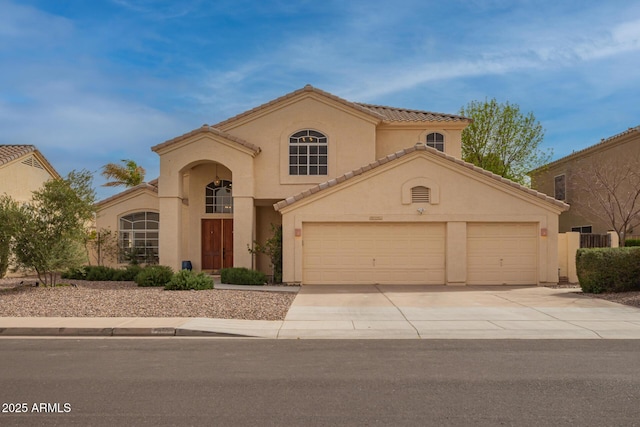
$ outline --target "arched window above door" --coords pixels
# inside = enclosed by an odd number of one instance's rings
[[[205,191],[205,213],[233,213],[232,182],[227,180],[217,180],[207,184]]]

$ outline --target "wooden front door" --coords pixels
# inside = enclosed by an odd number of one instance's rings
[[[224,268],[233,267],[233,219],[202,219],[202,270],[217,270]]]

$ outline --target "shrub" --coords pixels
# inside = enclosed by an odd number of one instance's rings
[[[86,267],[82,266],[84,267],[71,268],[61,273],[61,277],[62,279],[66,279],[85,280],[86,278],[87,270],[86,272]]]
[[[267,280],[266,274],[255,270],[251,270],[243,267],[239,268],[226,268],[221,270],[221,279],[222,283],[244,285],[264,285]]]
[[[209,276],[202,272],[197,274],[189,270],[181,270],[173,275],[170,281],[165,286],[165,290],[196,290],[213,289],[214,285],[213,279]]]
[[[103,266],[85,266],[86,275],[85,280],[94,281],[108,281],[112,280],[115,272],[115,269],[109,267]]]
[[[141,272],[143,268],[138,265],[129,265],[124,269],[119,269],[115,271],[112,280],[117,281],[135,281],[137,275]]]
[[[167,266],[155,265],[144,267],[136,276],[135,281],[140,287],[162,286],[166,285],[171,279],[173,275],[173,272],[171,268]]]
[[[625,247],[635,247],[640,246],[640,239],[626,239],[625,242]]]
[[[640,290],[640,248],[636,247],[608,248],[578,249],[576,256],[576,266],[579,282],[583,292],[590,293],[615,292],[622,292],[634,290]]]

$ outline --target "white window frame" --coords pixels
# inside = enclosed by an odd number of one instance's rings
[[[159,213],[152,211],[137,211],[121,216],[118,221],[118,244],[120,249],[118,259],[119,263],[131,262],[133,260],[124,258],[126,253],[136,251],[136,261],[143,263],[157,263],[159,259]]]
[[[429,147],[434,148],[440,152],[444,152],[445,146],[445,137],[443,133],[437,132],[432,132],[427,134],[425,138],[426,144]],[[430,141],[430,137],[434,136],[433,137],[433,141]]]
[[[328,152],[328,138],[324,133],[313,129],[302,129],[292,134],[289,138],[289,176],[327,176],[329,159]]]

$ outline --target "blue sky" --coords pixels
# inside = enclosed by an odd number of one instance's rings
[[[544,146],[553,148],[555,159],[640,124],[640,1],[397,0],[325,0],[321,1],[249,0],[0,0],[0,144],[35,144],[62,175],[80,167],[96,172],[95,184],[101,199],[119,191],[101,187],[100,167],[106,163],[132,158],[148,170],[147,179],[157,178],[159,162],[150,147],[203,125],[217,122],[309,84],[349,100],[456,114],[469,101],[490,98],[518,104],[523,112],[533,112],[546,130]]]

